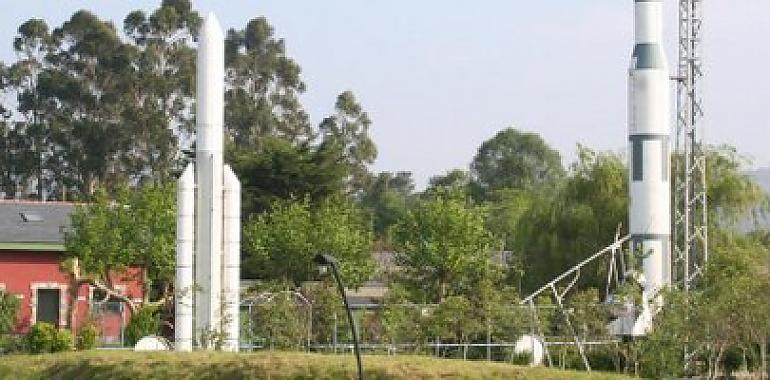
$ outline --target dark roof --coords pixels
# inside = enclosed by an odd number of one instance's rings
[[[0,249],[39,249],[46,248],[58,250],[63,250],[64,232],[70,223],[70,215],[74,209],[75,205],[71,203],[57,202],[4,201],[0,201]]]

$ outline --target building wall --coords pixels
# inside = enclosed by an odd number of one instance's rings
[[[36,322],[36,297],[38,289],[60,289],[59,327],[68,328],[70,293],[70,276],[61,270],[61,254],[57,252],[17,251],[0,251],[0,289],[4,288],[8,293],[16,295],[20,300],[20,309],[16,333],[26,333],[31,325]],[[77,312],[74,323],[76,327],[88,319],[90,312],[90,305],[93,300],[92,289],[87,285],[81,285],[77,293]],[[142,293],[140,283],[136,280],[141,272],[137,269],[133,268],[127,272],[131,276],[115,276],[112,280],[132,298],[141,299]],[[105,320],[107,325],[101,327],[106,331],[115,331],[113,324],[121,322],[113,318]],[[126,321],[131,317],[127,307],[122,318]]]

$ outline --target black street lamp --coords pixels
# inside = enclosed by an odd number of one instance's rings
[[[344,288],[338,269],[338,260],[333,256],[326,254],[319,254],[315,256],[314,261],[321,266],[332,268],[332,273],[335,279],[344,303],[352,333],[354,346],[354,350],[357,362],[358,376],[359,380],[363,380],[363,375],[362,366],[359,348],[357,329],[353,319],[351,310],[349,306]]]

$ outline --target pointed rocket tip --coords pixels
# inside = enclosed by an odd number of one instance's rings
[[[221,33],[221,28],[218,20],[214,12],[209,12],[203,20],[203,24],[201,30],[201,34],[207,34],[216,31],[217,33]]]

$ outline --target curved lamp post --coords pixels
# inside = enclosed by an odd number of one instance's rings
[[[338,269],[338,260],[333,256],[326,254],[319,254],[314,257],[314,262],[323,267],[331,267],[333,275],[336,281],[338,288],[343,300],[351,329],[353,339],[355,356],[356,356],[358,375],[359,380],[363,380],[363,375],[362,366],[359,348],[357,329],[353,319],[351,310],[349,306],[344,288]]]

